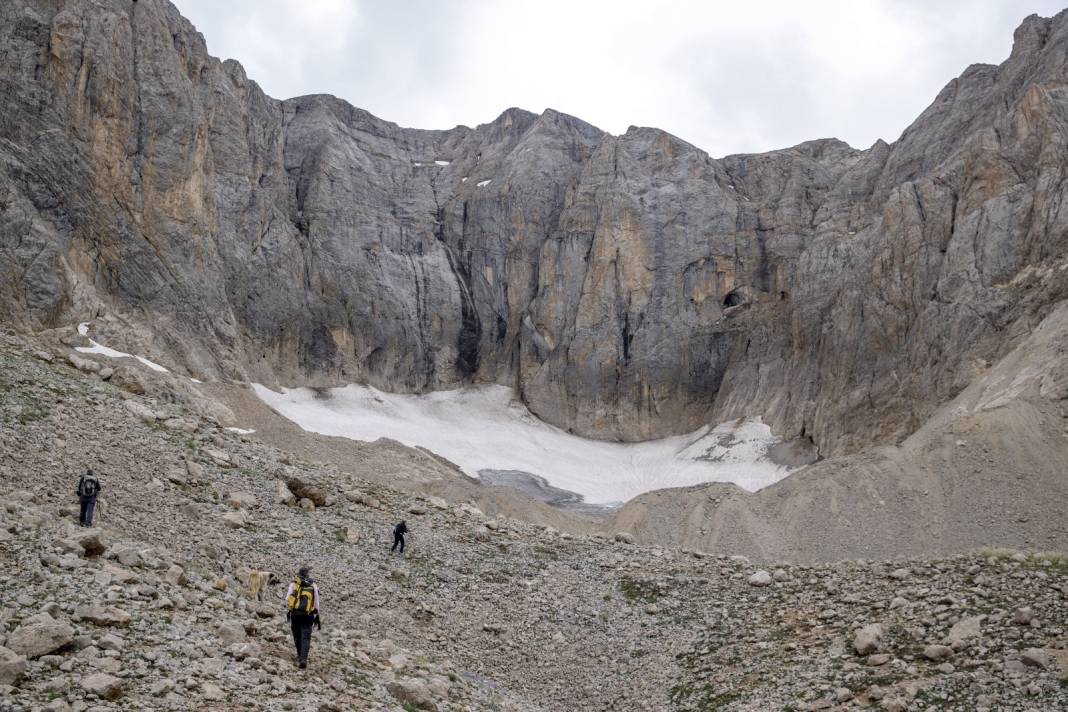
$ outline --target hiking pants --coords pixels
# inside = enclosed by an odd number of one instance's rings
[[[309,615],[299,614],[294,612],[291,616],[291,627],[299,663],[306,663],[308,658],[310,647],[312,629],[314,617]]]
[[[405,542],[403,534],[395,533],[394,538],[394,542],[391,548],[391,553],[396,550],[399,544],[401,554],[403,554],[405,547]]]
[[[95,506],[96,496],[82,495],[80,498],[80,524],[87,526],[92,526],[93,513]]]

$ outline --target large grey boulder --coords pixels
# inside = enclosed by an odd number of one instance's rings
[[[6,647],[15,653],[33,659],[55,652],[71,644],[74,639],[74,630],[69,624],[54,619],[46,613],[41,613],[27,619],[7,637]]]

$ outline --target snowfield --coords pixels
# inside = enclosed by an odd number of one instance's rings
[[[793,469],[775,464],[766,457],[769,448],[781,441],[757,418],[704,427],[690,434],[639,443],[611,443],[575,436],[542,421],[513,399],[511,389],[494,384],[420,395],[391,394],[358,384],[319,392],[308,388],[284,389],[279,393],[259,384],[252,384],[257,396],[277,412],[309,432],[366,441],[389,437],[410,446],[422,446],[457,464],[468,475],[477,479],[481,470],[525,472],[543,478],[550,486],[580,494],[588,504],[619,504],[647,491],[712,482],[732,482],[748,490],[757,490],[783,478]]]

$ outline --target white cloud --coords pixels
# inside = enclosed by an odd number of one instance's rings
[[[894,140],[948,81],[973,62],[1000,62],[1009,54],[1013,29],[1032,11],[1049,17],[1061,8],[1051,0],[989,0],[985,2],[905,0],[812,0],[753,0],[744,4],[692,0],[601,3],[581,0],[503,1],[480,0],[384,2],[365,0],[176,0],[176,4],[204,33],[213,54],[239,59],[268,93],[281,98],[308,93],[329,92],[398,124],[432,129],[489,122],[510,105],[540,112],[549,107],[577,116],[616,134],[633,124],[661,127],[715,154],[775,149],[813,138],[836,136],[864,148],[878,138]]]

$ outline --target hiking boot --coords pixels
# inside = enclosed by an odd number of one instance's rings
[[[306,669],[307,665],[307,662],[303,660],[299,662],[299,668],[302,669]]]

